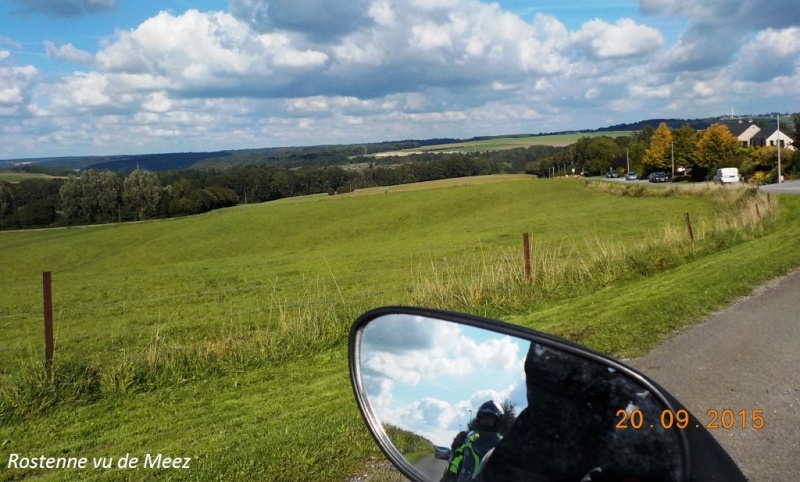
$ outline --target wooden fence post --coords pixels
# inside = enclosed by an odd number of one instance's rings
[[[49,372],[52,363],[54,351],[53,330],[52,303],[51,272],[43,272],[43,294],[44,316],[45,353],[45,358],[46,366]]]
[[[691,241],[694,241],[693,231],[692,228],[689,213],[685,213],[685,218],[689,234]]]
[[[527,280],[531,280],[531,266],[530,251],[529,234],[524,232],[523,237],[523,244],[525,268],[525,275]]]

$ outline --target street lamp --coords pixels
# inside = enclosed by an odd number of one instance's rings
[[[628,148],[626,148],[626,173],[629,172],[630,172],[629,157]]]

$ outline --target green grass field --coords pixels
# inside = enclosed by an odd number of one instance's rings
[[[156,455],[191,457],[190,469],[17,469],[0,471],[0,480],[147,480],[155,476],[168,480],[345,480],[379,455],[352,401],[347,372],[345,338],[350,321],[361,311],[384,304],[422,304],[495,316],[568,337],[611,354],[640,354],[671,334],[763,281],[800,265],[798,199],[773,197],[771,206],[752,192],[685,192],[609,186],[577,180],[538,180],[525,176],[493,177],[359,191],[343,196],[313,196],[221,210],[194,217],[119,225],[0,233],[3,273],[0,283],[0,462],[5,468],[9,455],[111,457]],[[36,365],[42,356],[41,271],[52,271],[56,333],[55,380],[48,379]],[[521,233],[532,234],[537,281],[517,284],[522,265]],[[756,202],[765,218],[742,226],[719,225],[732,212],[753,211]],[[699,239],[692,243],[686,235],[684,216],[689,212]],[[664,310],[642,309],[642,303],[655,297]]]
[[[56,177],[43,174],[33,173],[27,173],[11,171],[0,170],[0,181],[15,183],[19,182],[23,180],[32,179],[45,179],[43,180],[55,179]]]
[[[630,135],[630,131],[610,131],[606,132],[594,132],[567,134],[561,134],[515,137],[498,138],[467,142],[427,146],[395,152],[400,155],[411,153],[428,152],[439,152],[443,153],[462,152],[466,153],[504,150],[518,148],[525,148],[538,145],[562,147],[572,144],[584,137],[608,136],[613,137]]]

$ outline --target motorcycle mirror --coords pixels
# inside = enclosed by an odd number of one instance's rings
[[[439,481],[452,461],[458,457],[463,438],[477,434],[487,441],[494,432],[502,437],[482,471],[481,480],[571,480],[578,481],[615,480],[685,481],[689,479],[689,445],[684,431],[666,427],[662,420],[666,413],[679,418],[685,409],[650,380],[621,363],[566,340],[494,320],[448,312],[408,307],[387,307],[369,311],[356,320],[349,335],[349,361],[352,387],[364,420],[386,457],[412,482]],[[501,423],[493,425],[477,420],[479,406],[493,400],[503,410]]]

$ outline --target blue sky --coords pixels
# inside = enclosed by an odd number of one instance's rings
[[[0,159],[76,155],[106,155],[365,142],[420,138],[532,133],[591,128],[655,117],[707,117],[731,113],[800,112],[800,2],[793,0],[749,0],[505,0],[495,3],[472,0],[183,0],[161,1],[107,0],[0,0]]]

